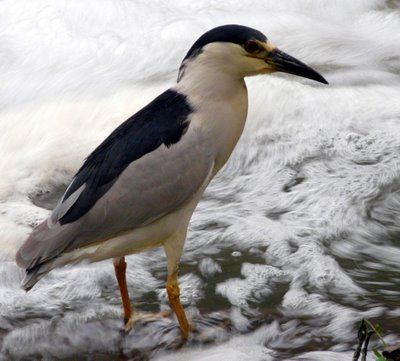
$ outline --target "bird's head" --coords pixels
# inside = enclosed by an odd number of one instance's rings
[[[193,45],[188,52],[183,61],[179,73],[178,82],[184,77],[186,72],[195,72],[197,68],[204,76],[204,72],[209,70],[220,73],[225,73],[232,77],[236,77],[243,78],[247,76],[277,72],[285,72],[314,80],[326,84],[328,83],[320,74],[300,61],[278,49],[263,33],[254,29],[248,27],[237,25],[225,25],[214,28],[202,35]]]

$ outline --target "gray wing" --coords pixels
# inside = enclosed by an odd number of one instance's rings
[[[39,266],[51,260],[65,252],[85,246],[92,243],[109,239],[124,232],[150,223],[177,209],[192,197],[208,179],[213,168],[214,160],[211,148],[206,139],[198,130],[189,129],[186,135],[182,137],[180,141],[169,147],[162,145],[156,149],[131,163],[119,176],[113,184],[88,212],[76,221],[66,224],[54,223],[49,219],[44,222],[34,229],[29,237],[17,253],[17,265],[29,270]],[[69,206],[73,206],[75,198],[79,198],[79,188],[77,194],[73,193]]]
[[[110,189],[96,204],[88,213],[85,219],[85,226],[77,240],[68,250],[85,246],[89,243],[96,242],[111,238],[124,232],[147,225],[164,216],[178,209],[192,198],[209,178],[214,164],[214,158],[206,141],[198,134],[194,136],[183,137],[181,142],[168,148],[163,146],[131,164],[121,175]]]

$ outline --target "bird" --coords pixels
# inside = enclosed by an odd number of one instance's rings
[[[129,331],[139,317],[130,302],[126,279],[126,256],[156,247],[164,247],[167,261],[167,273],[166,288],[169,302],[179,324],[182,340],[187,340],[192,329],[180,300],[178,269],[191,217],[207,186],[228,160],[243,131],[248,111],[248,96],[245,77],[276,72],[284,72],[328,84],[322,75],[302,62],[280,50],[261,31],[242,25],[230,24],[216,27],[206,32],[192,45],[180,65],[176,83],[117,127],[85,160],[49,217],[33,229],[16,254],[16,264],[26,271],[20,287],[28,291],[44,276],[55,268],[85,260],[91,262],[112,259],[123,306],[125,328]]]

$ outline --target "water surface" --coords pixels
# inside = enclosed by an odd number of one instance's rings
[[[0,261],[0,359],[9,360],[252,360],[349,360],[356,343],[356,332],[362,317],[381,324],[387,343],[399,341],[400,183],[400,8],[398,1],[353,0],[319,1],[202,1],[189,3],[153,1],[149,3],[110,0],[77,2],[39,0],[34,2],[0,1],[0,125]],[[275,75],[248,79],[250,109],[245,131],[227,166],[212,182],[192,218],[179,275],[183,301],[197,332],[186,346],[180,345],[178,324],[171,317],[139,325],[128,335],[121,334],[121,306],[111,261],[67,267],[52,272],[26,294],[18,287],[24,273],[13,262],[14,253],[32,227],[45,218],[85,157],[112,129],[174,82],[181,59],[197,37],[215,25],[237,23],[258,28],[285,51],[319,70],[330,83],[329,87],[291,76]],[[161,249],[128,257],[128,284],[134,307],[147,313],[169,308],[164,287],[166,276],[165,257]]]

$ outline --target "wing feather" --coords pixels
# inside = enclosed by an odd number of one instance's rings
[[[27,270],[27,278],[24,283],[30,287],[45,273],[51,270],[50,263],[61,254],[93,243],[110,239],[122,233],[148,224],[177,209],[190,200],[202,186],[212,171],[214,160],[212,149],[205,134],[189,124],[188,118],[191,109],[183,95],[170,90],[164,93],[120,126],[88,157],[50,217],[34,229],[17,254],[17,264]]]
[[[211,149],[205,138],[199,133],[194,131],[187,134],[181,141],[170,148],[163,146],[137,160],[126,168],[110,188],[108,192],[102,196],[90,210],[77,221],[63,225],[59,223],[49,228],[48,220],[36,227],[17,253],[17,262],[21,267],[30,270],[52,260],[61,254],[94,243],[107,240],[127,231],[147,225],[164,216],[176,210],[191,199],[204,184],[213,168],[214,160]]]
[[[94,205],[110,188],[119,176],[131,163],[158,148],[163,144],[169,147],[178,142],[185,133],[189,125],[189,115],[192,110],[184,95],[170,89],[165,92],[119,126],[91,153],[77,173],[51,218],[52,223],[68,224],[77,220],[89,211]]]

